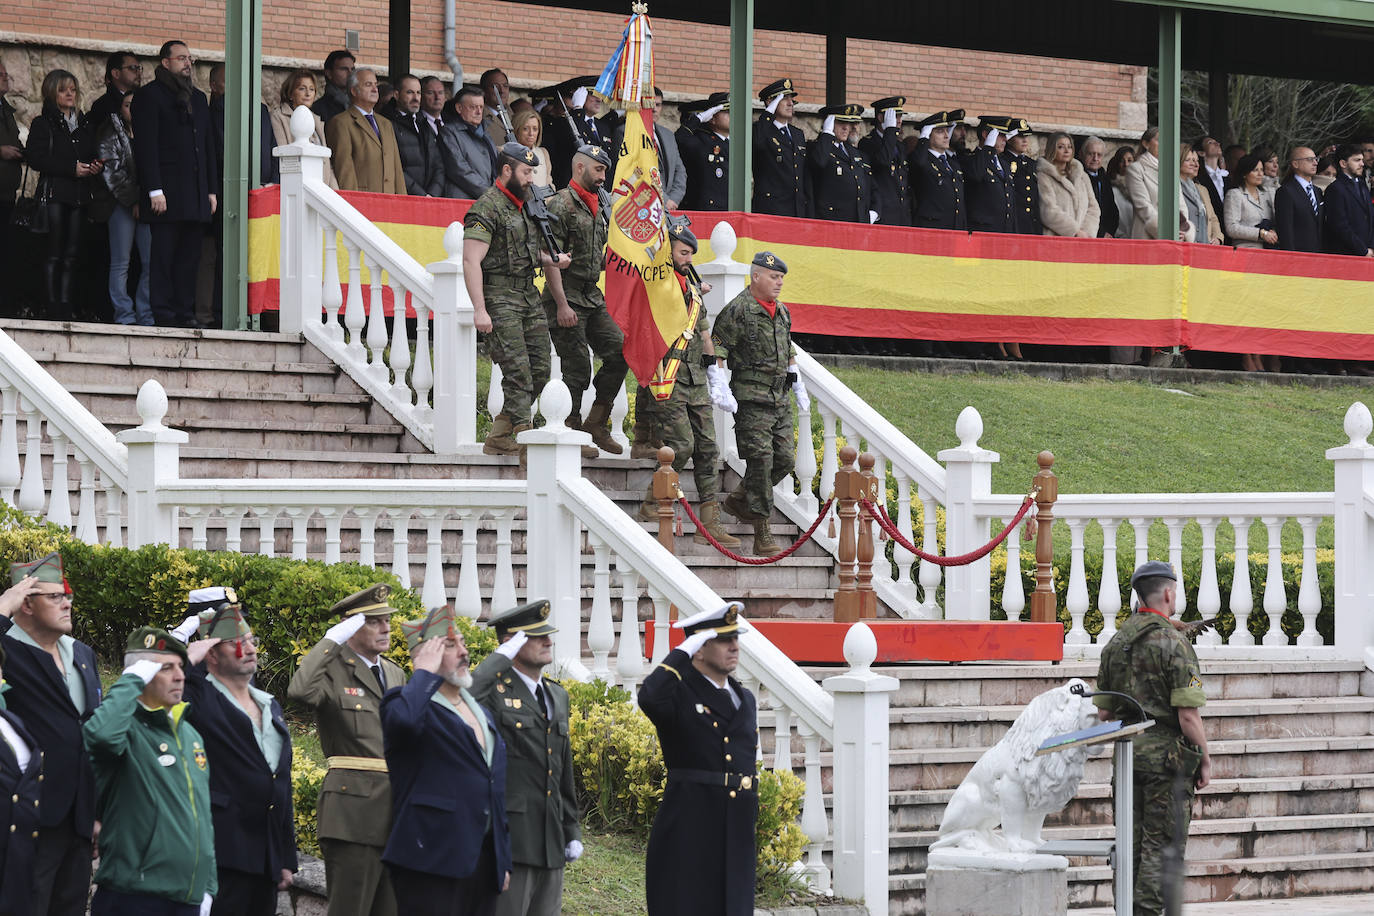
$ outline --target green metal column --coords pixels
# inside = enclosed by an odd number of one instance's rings
[[[223,248],[223,328],[233,330],[247,328],[248,191],[260,184],[260,163],[259,159],[261,79],[260,66],[261,0],[228,0],[226,7],[226,35],[225,160],[224,192],[222,201],[224,233]]]
[[[1160,10],[1158,85],[1159,89],[1159,171],[1158,234],[1161,239],[1178,240],[1180,112],[1182,10],[1164,5]]]
[[[752,190],[753,44],[754,0],[730,0],[731,16],[730,59],[731,70],[730,101],[731,160],[729,175],[729,210],[750,212]]]

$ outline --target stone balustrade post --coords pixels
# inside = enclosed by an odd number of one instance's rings
[[[834,597],[833,618],[835,622],[854,622],[860,619],[862,612],[861,598],[856,586],[856,500],[861,491],[862,483],[860,472],[854,468],[858,450],[852,445],[846,444],[839,452],[840,468],[836,471],[834,479],[834,499],[840,523],[836,554],[838,587]]]
[[[946,556],[956,556],[976,550],[990,539],[989,518],[976,515],[975,500],[990,495],[991,465],[1001,459],[997,453],[980,447],[977,443],[983,432],[983,421],[977,410],[969,405],[961,412],[956,423],[956,434],[961,442],[958,447],[939,451],[936,457],[946,465]],[[985,557],[971,564],[949,567],[945,574],[945,620],[988,620],[990,616],[990,560]]]
[[[1326,450],[1325,455],[1334,467],[1334,645],[1338,652],[1365,661],[1366,666],[1374,668],[1374,571],[1368,561],[1374,546],[1374,522],[1369,515],[1369,496],[1374,493],[1374,446],[1367,440],[1374,426],[1370,411],[1363,402],[1356,402],[1346,411],[1344,430],[1349,439],[1348,444]],[[1277,621],[1270,626],[1277,629]]]
[[[1034,483],[1041,488],[1036,497],[1036,535],[1035,548],[1036,570],[1036,585],[1031,601],[1031,622],[1053,622],[1057,620],[1057,605],[1053,580],[1053,508],[1058,496],[1058,480],[1052,469],[1054,457],[1050,451],[1042,451],[1036,456],[1040,471],[1034,476]]]
[[[833,757],[833,893],[839,897],[861,900],[872,914],[888,913],[889,837],[889,699],[899,686],[898,679],[871,671],[877,652],[875,635],[866,624],[859,622],[850,627],[844,641],[844,655],[850,666],[847,672],[824,679],[823,688],[834,696]]]
[[[162,422],[169,408],[166,392],[156,380],[148,379],[140,389],[135,407],[143,422],[137,427],[119,432],[116,437],[128,449],[127,528],[127,546],[131,548],[160,543],[178,546],[175,507],[159,505],[158,486],[175,483],[179,478],[179,447],[189,441],[188,433],[166,427]]]
[[[292,143],[274,148],[273,154],[278,157],[281,176],[279,217],[280,251],[279,319],[281,332],[300,333],[306,320],[320,324],[322,311],[322,226],[318,215],[307,204],[304,188],[307,183],[323,185],[323,165],[330,159],[331,151],[310,141],[315,129],[313,114],[302,105],[294,111],[291,120]]]
[[[713,260],[695,265],[703,281],[713,288],[703,296],[704,303],[712,327],[723,307],[748,286],[750,266],[735,260],[733,256],[738,246],[738,240],[734,229],[728,221],[720,220],[711,228],[710,241]],[[714,412],[716,437],[722,456],[728,459],[736,455],[733,436],[733,416],[717,408]],[[701,235],[699,226],[697,236]]]
[[[477,354],[477,334],[474,322],[474,309],[466,289],[462,262],[463,244],[463,228],[461,222],[454,222],[445,230],[443,241],[447,259],[426,266],[433,278],[433,366],[434,446],[436,455],[455,456],[463,446],[474,444],[476,440],[477,388],[476,376]]]
[[[856,589],[859,594],[860,618],[872,619],[877,617],[877,597],[873,587],[875,552],[875,542],[874,531],[876,516],[860,503],[857,516],[858,530],[856,550]],[[859,456],[859,482],[863,497],[876,506],[885,504],[885,493],[874,470],[875,456],[866,452]],[[886,556],[878,552],[879,562],[886,562]]]

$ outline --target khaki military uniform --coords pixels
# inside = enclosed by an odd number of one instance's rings
[[[384,757],[380,709],[383,692],[369,667],[352,649],[324,638],[308,653],[293,676],[288,689],[289,698],[313,707],[322,749],[329,759],[329,769],[319,795],[317,829],[326,864],[330,916],[395,916],[396,906],[389,879],[380,858],[388,838],[391,820],[390,785]],[[400,687],[408,680],[405,671],[384,657],[380,661],[387,688]]]
[[[1181,734],[1177,709],[1203,707],[1205,700],[1198,659],[1191,643],[1163,616],[1143,608],[1132,615],[1102,651],[1097,689],[1112,690],[1134,697],[1155,725],[1134,739],[1134,916],[1156,916],[1165,912],[1165,862],[1170,855],[1176,856],[1171,882],[1180,885],[1184,875],[1183,854],[1190,821],[1195,777],[1203,756],[1200,750]],[[1134,706],[1117,697],[1099,696],[1093,702],[1128,723],[1138,719]]]

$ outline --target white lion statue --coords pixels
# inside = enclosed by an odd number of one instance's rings
[[[1096,748],[1087,745],[1037,757],[1034,752],[1050,737],[1090,727],[1098,720],[1096,707],[1086,698],[1070,692],[1071,686],[1086,684],[1077,678],[1035,697],[1013,723],[1007,734],[978,760],[957,789],[944,812],[937,839],[929,849],[950,848],[973,852],[1032,853],[1042,844],[1041,829],[1046,816],[1063,808],[1075,795],[1084,770],[1085,761]]]

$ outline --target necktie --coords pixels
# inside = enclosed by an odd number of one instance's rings
[[[993,155],[993,160],[996,170],[999,174],[1003,174],[1003,169],[1002,164],[998,155],[995,152]]]
[[[1315,215],[1319,213],[1319,206],[1312,186],[1308,184],[1305,189]]]
[[[365,116],[377,136],[380,137],[380,130],[373,114],[371,113],[366,113]]]
[[[952,168],[950,164],[948,154],[941,154],[939,157],[942,168],[948,173],[952,173]]]
[[[732,712],[735,708],[734,698],[731,691],[727,688],[717,688],[717,694],[720,696],[718,702],[722,713]]]
[[[380,689],[384,692],[386,688],[386,686],[380,664],[375,664],[370,667],[372,672],[376,678]]]
[[[537,685],[535,693],[536,699],[542,713],[549,719],[549,711],[546,700],[546,695],[541,680]]]

